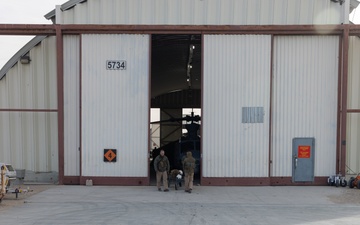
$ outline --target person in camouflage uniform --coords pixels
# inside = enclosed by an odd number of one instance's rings
[[[183,168],[185,175],[185,192],[191,193],[193,187],[193,183],[195,164],[195,160],[192,156],[192,152],[188,151],[184,160],[183,161]]]
[[[165,155],[165,154],[164,150],[161,150],[159,155],[155,158],[154,163],[154,168],[156,172],[157,187],[160,192],[161,190],[161,180],[162,178],[164,188],[164,192],[168,192],[169,191],[168,186],[168,174],[170,170],[170,164],[168,159]]]

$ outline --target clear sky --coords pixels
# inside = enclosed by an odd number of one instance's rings
[[[43,16],[52,10],[55,9],[55,5],[61,5],[69,0],[0,0],[0,23],[11,24],[51,24],[51,21],[45,19]],[[20,49],[30,40],[34,37],[32,36],[0,36],[0,68]],[[357,7],[349,17],[350,21],[356,24],[360,24],[360,6]]]

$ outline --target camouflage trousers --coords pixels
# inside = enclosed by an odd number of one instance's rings
[[[184,186],[185,191],[192,190],[193,188],[193,183],[194,173],[185,173],[185,179],[184,177],[185,184],[185,188]]]
[[[162,180],[164,188],[164,190],[168,189],[168,176],[167,171],[163,172],[161,172],[157,171],[156,173],[157,187],[158,189],[161,188],[161,180]]]

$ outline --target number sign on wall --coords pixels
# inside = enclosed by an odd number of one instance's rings
[[[109,70],[126,70],[126,61],[122,60],[107,60],[106,63],[106,69]]]

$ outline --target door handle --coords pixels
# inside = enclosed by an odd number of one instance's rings
[[[295,168],[297,168],[298,158],[297,156],[294,156],[295,166]]]

